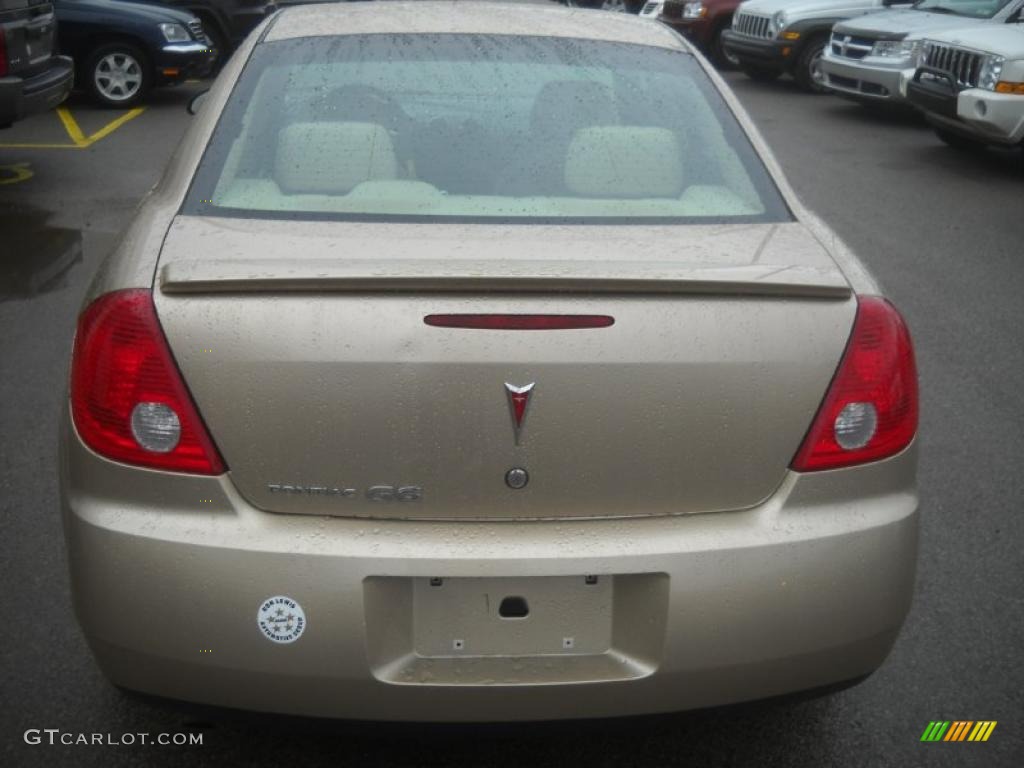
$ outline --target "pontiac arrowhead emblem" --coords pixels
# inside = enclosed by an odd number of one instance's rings
[[[505,387],[513,423],[516,445],[520,444],[520,438],[532,391],[535,386],[535,381],[523,386],[518,386],[505,382]]]

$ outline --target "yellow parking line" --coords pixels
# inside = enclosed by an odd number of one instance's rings
[[[82,132],[76,121],[68,110],[64,107],[57,107],[56,112],[62,123],[69,137],[77,147],[83,148],[89,145],[89,141]]]
[[[116,119],[112,121],[102,128],[89,136],[87,140],[90,144],[94,143],[105,137],[122,126],[126,123],[142,114],[146,109],[143,107],[133,109]]]
[[[28,162],[23,162],[11,165],[0,165],[0,185],[7,185],[14,184],[26,181],[32,178],[34,174]]]
[[[144,107],[135,108],[115,119],[87,137],[83,132],[75,119],[66,107],[57,107],[56,112],[72,144],[45,143],[16,143],[0,144],[0,148],[7,149],[84,149],[108,136],[128,122],[139,116],[145,111]]]
[[[57,144],[35,143],[11,143],[7,144],[0,144],[0,149],[80,149],[84,148],[73,144]]]

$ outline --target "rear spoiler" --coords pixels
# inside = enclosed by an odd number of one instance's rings
[[[568,293],[744,295],[834,299],[846,299],[853,293],[840,272],[802,267],[755,264],[721,268],[646,262],[526,261],[497,265],[492,261],[439,260],[337,261],[292,259],[270,260],[210,260],[180,260],[162,266],[158,278],[159,289],[166,294],[331,292],[336,293]]]

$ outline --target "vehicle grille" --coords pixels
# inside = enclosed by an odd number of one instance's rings
[[[733,32],[750,37],[766,39],[771,39],[773,35],[770,29],[770,18],[749,13],[738,13],[734,15],[733,26]]]
[[[958,87],[963,88],[977,87],[983,58],[981,54],[959,48],[928,42],[925,47],[925,66],[935,69],[948,74],[954,79]]]
[[[845,34],[834,33],[831,38],[830,44],[832,54],[845,58],[857,60],[865,58],[869,54],[873,47],[873,41],[869,39]]]
[[[209,45],[209,41],[204,32],[201,21],[197,19],[188,22],[188,28],[192,36],[197,40],[208,45]]]
[[[656,2],[647,2],[644,6],[641,12],[643,15],[647,15],[654,11],[659,4]]]

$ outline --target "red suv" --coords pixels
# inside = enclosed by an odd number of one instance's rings
[[[740,4],[741,0],[649,0],[642,6],[640,16],[647,18],[655,18],[680,33],[697,46],[720,68],[733,68],[739,63],[732,54],[726,52],[721,43],[721,31],[731,27],[733,14]]]

